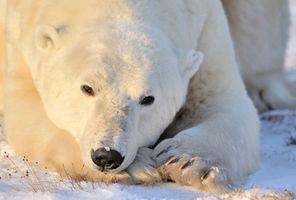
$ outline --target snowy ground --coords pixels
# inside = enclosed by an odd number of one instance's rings
[[[112,185],[85,183],[79,183],[71,181],[60,180],[56,174],[48,171],[35,168],[30,165],[26,159],[16,156],[6,142],[2,131],[0,134],[0,200],[5,199],[98,199],[102,200],[107,199],[116,199],[120,200],[131,199],[206,199],[210,200],[231,199],[296,199],[296,111],[276,111],[267,113],[261,115],[262,126],[261,143],[262,162],[257,172],[250,176],[245,185],[240,189],[228,194],[217,196],[209,194],[195,192],[190,188],[177,186],[173,184],[163,184],[155,186],[125,186],[117,184]],[[294,69],[290,66],[296,66],[296,0],[290,0],[293,4],[294,25],[291,30],[293,36],[290,43],[287,60],[287,69]],[[291,80],[295,81],[296,86],[296,72],[290,74]]]
[[[155,186],[125,186],[117,184],[113,185],[83,183],[79,183],[71,181],[59,180],[56,174],[43,170],[32,167],[26,159],[15,156],[13,152],[7,144],[3,134],[0,135],[0,178],[0,199],[82,199],[86,198],[93,199],[189,199],[230,199],[228,198],[237,199],[291,199],[296,191],[296,111],[275,111],[261,115],[262,123],[262,162],[260,167],[256,173],[249,177],[248,181],[241,189],[229,194],[217,196],[203,193],[198,193],[193,191],[189,188],[177,186],[173,184],[162,184]]]

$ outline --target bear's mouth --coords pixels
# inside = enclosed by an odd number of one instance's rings
[[[136,157],[137,151],[138,150],[131,152],[131,154],[125,156],[123,161],[120,166],[114,169],[109,170],[108,172],[114,173],[118,173],[125,170],[127,168],[133,163]]]

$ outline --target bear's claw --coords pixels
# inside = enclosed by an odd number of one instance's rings
[[[217,193],[222,193],[230,190],[227,179],[226,172],[223,168],[218,165],[210,160],[205,159],[199,156],[197,152],[193,152],[189,145],[185,142],[186,146],[183,145],[182,141],[175,138],[171,138],[163,141],[153,150],[152,157],[155,161],[159,171],[160,175],[164,181],[172,181],[177,183],[183,185],[191,186],[200,191],[205,191]]]
[[[212,165],[212,163],[203,159],[199,157],[192,157],[188,155],[184,154],[184,155],[170,159],[169,161],[159,167],[159,171],[163,179],[167,181],[170,180],[179,184],[184,185],[191,186],[200,191],[204,191],[218,193],[222,193],[226,192],[230,190],[230,188],[227,183],[227,177],[224,170],[217,166]]]

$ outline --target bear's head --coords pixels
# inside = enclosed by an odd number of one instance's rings
[[[33,78],[49,118],[57,127],[70,133],[77,141],[80,146],[82,157],[86,165],[101,171],[107,171],[118,172],[128,167],[134,161],[138,148],[151,146],[157,141],[161,134],[172,121],[178,111],[185,102],[189,82],[191,78],[197,71],[202,60],[202,54],[198,51],[176,48],[172,43],[161,31],[140,25],[117,25],[113,24],[94,29],[76,30],[69,27],[56,28],[48,25],[42,25],[37,28],[34,35],[34,46],[37,56],[31,68]]]

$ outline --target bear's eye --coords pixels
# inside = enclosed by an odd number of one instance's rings
[[[147,97],[143,97],[140,101],[140,104],[146,106],[153,104],[155,99],[153,96],[145,96]]]
[[[85,94],[89,96],[95,96],[95,94],[93,88],[88,85],[82,85],[81,87],[81,91]]]

